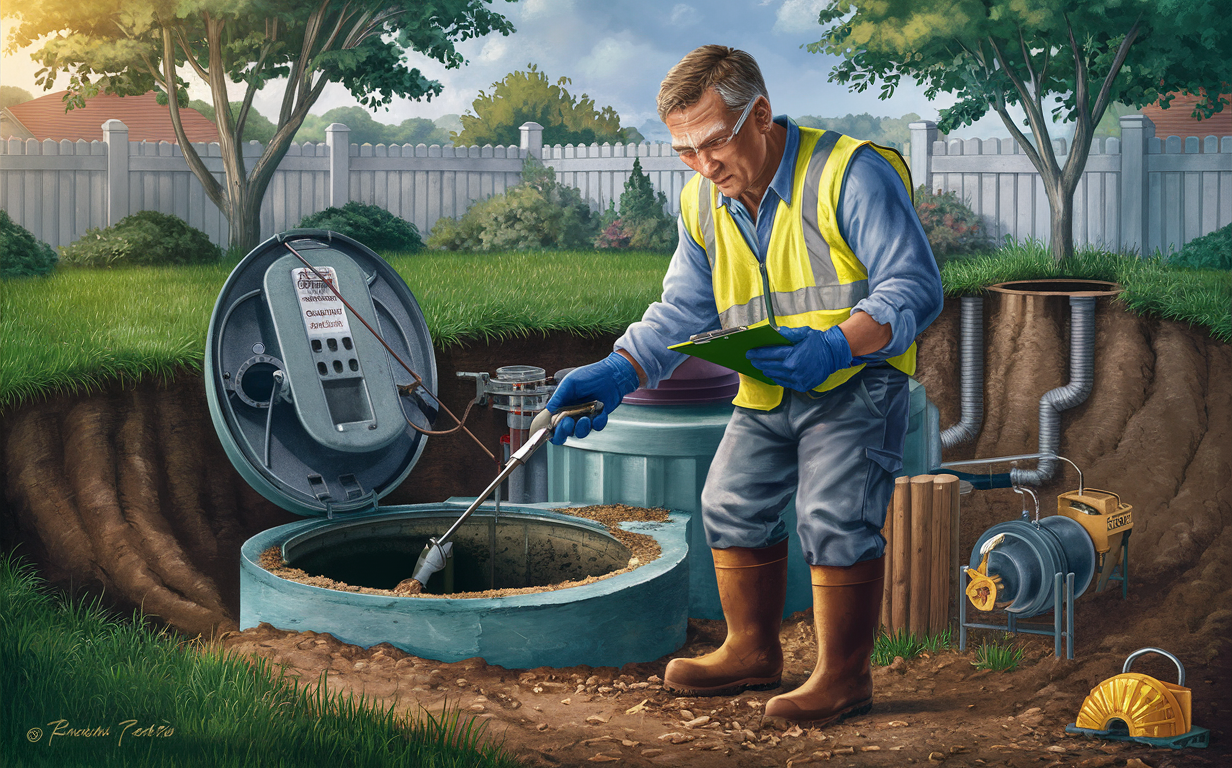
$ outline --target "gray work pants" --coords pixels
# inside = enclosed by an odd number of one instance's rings
[[[797,529],[808,565],[845,566],[882,556],[886,542],[881,535],[896,473],[901,469],[909,406],[908,376],[887,365],[867,366],[841,386],[821,394],[786,391],[782,403],[770,412],[736,407],[711,465],[702,495],[702,520],[710,548],[770,546],[786,538],[786,528],[779,515],[795,492]]]

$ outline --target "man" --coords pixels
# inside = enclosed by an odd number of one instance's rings
[[[830,132],[801,128],[785,116],[773,117],[763,79],[751,55],[712,44],[690,52],[665,77],[658,96],[658,109],[681,159],[697,173],[682,190],[678,246],[665,277],[663,294],[625,334],[607,359],[575,370],[563,380],[547,409],[598,398],[605,408],[596,418],[561,421],[553,442],[601,428],[624,396],[640,385],[654,386],[684,358],[667,347],[705,330],[774,323],[791,345],[750,349],[748,359],[779,386],[742,376],[733,415],[712,463],[701,498],[704,529],[711,547],[728,634],[722,648],[697,659],[672,659],[665,672],[664,687],[684,695],[729,695],[746,689],[765,690],[779,685],[783,664],[779,632],[786,590],[787,537],[780,513],[796,492],[797,529],[812,577],[818,657],[812,676],[801,687],[767,702],[766,716],[822,724],[869,711],[872,695],[870,660],[882,598],[884,540],[880,534],[896,472],[901,468],[908,409],[907,377],[915,370],[914,336],[935,318],[942,304],[940,276],[910,198],[909,173],[898,153]]]

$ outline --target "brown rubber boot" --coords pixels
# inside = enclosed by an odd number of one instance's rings
[[[806,721],[819,726],[869,712],[872,700],[871,654],[879,623],[884,574],[884,557],[845,567],[811,566],[814,601],[814,619],[819,655],[814,671],[805,683],[791,692],[772,698],[765,706],[764,717],[797,722]]]
[[[718,589],[727,627],[727,638],[718,650],[695,659],[676,658],[669,662],[664,677],[664,688],[679,694],[697,696],[731,695],[744,690],[767,690],[778,686],[781,679],[783,660],[779,634],[786,592],[788,541],[763,548],[730,548],[713,550]]]

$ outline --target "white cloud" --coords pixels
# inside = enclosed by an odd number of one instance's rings
[[[563,11],[572,11],[574,7],[574,0],[523,0],[519,5],[522,18],[530,18]]]
[[[700,15],[695,7],[683,3],[674,5],[671,11],[670,18],[670,24],[677,27],[694,26],[699,22]]]
[[[827,4],[827,0],[785,0],[776,13],[776,21],[772,31],[787,34],[792,34],[815,31],[819,31],[818,18],[821,11]]]
[[[503,59],[508,51],[507,37],[498,36],[496,37],[490,37],[485,41],[481,50],[477,58],[478,61],[488,63],[494,63]]]

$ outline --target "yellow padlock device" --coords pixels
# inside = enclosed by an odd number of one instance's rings
[[[1089,488],[1058,494],[1058,513],[1079,523],[1088,533],[1096,550],[1098,579],[1095,592],[1101,592],[1120,564],[1123,597],[1127,589],[1128,549],[1128,539],[1133,527],[1132,506],[1122,502],[1118,495],[1112,492]]]
[[[976,609],[987,612],[994,609],[998,590],[1001,580],[999,575],[988,576],[987,571],[989,556],[993,549],[1004,541],[1005,535],[1001,534],[984,543],[980,551],[982,558],[979,566],[975,569],[967,569],[966,574],[971,580],[965,590],[965,594]]]
[[[1192,725],[1192,691],[1185,687],[1185,670],[1179,659],[1165,650],[1147,646],[1127,656],[1122,673],[1106,680],[1093,689],[1083,703],[1075,723],[1066,727],[1066,732],[1120,741],[1134,741],[1157,747],[1181,748],[1190,747],[1205,748],[1209,742],[1209,729]],[[1174,662],[1178,671],[1178,682],[1173,684],[1158,680],[1148,675],[1130,672],[1132,664],[1138,657],[1152,653],[1162,655]]]

